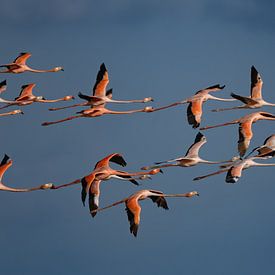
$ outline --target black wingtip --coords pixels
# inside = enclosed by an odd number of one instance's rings
[[[1,82],[0,85],[1,86],[6,86],[7,85],[7,81],[5,80]]]
[[[7,154],[5,154],[1,162],[0,166],[6,164],[10,158]]]
[[[199,142],[204,136],[201,132],[197,132],[199,133],[197,134],[195,139],[195,143]]]
[[[104,61],[100,66],[100,71],[107,71]]]

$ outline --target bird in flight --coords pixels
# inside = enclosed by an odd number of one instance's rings
[[[245,104],[243,105],[230,108],[225,108],[217,109],[211,110],[215,112],[216,112],[228,110],[241,109],[251,109],[260,108],[263,106],[275,106],[275,103],[270,103],[263,100],[262,95],[262,87],[263,83],[262,79],[260,75],[254,66],[252,66],[251,69],[251,80],[250,97],[247,97],[235,94],[236,93],[231,93],[231,96]]]
[[[0,103],[5,103],[7,104],[1,107],[0,108],[1,109],[7,108],[7,107],[16,105],[19,106],[29,105],[35,102],[44,103],[53,103],[62,101],[66,101],[74,99],[74,97],[70,95],[71,96],[66,96],[62,98],[50,100],[46,99],[42,96],[35,96],[33,93],[33,88],[37,85],[33,83],[29,83],[31,84],[24,85],[21,87],[21,91],[18,97],[16,97],[13,101],[7,100],[0,98]]]
[[[6,186],[3,182],[2,179],[5,173],[12,165],[12,161],[9,156],[5,154],[0,164],[0,190],[4,191],[15,192],[28,192],[32,191],[41,190],[51,189],[52,187],[52,183],[49,183],[41,185],[37,187],[29,188],[14,188]]]
[[[30,68],[26,63],[27,59],[32,56],[31,55],[30,53],[20,53],[20,54],[12,63],[1,65],[0,66],[6,68],[6,70],[2,71],[0,71],[0,73],[13,73],[15,74],[22,73],[27,71],[35,73],[54,72],[63,71],[65,70],[61,67],[55,67],[51,69],[47,70],[38,70]]]
[[[275,156],[275,136],[274,134],[270,136],[265,140],[263,145],[255,148],[248,154],[248,156],[255,152],[256,150],[258,153],[259,154],[255,156],[260,157],[264,157],[268,156],[273,157]]]
[[[236,160],[229,164],[223,165],[220,167],[223,168],[215,172],[202,176],[197,177],[192,180],[196,180],[195,181],[203,179],[211,176],[220,174],[226,172],[227,172],[226,179],[224,180],[228,183],[236,183],[242,175],[242,171],[251,167],[260,166],[275,166],[275,163],[259,163],[254,161],[254,160],[259,159],[268,159],[271,157],[260,157],[254,156],[256,157],[249,157],[242,159],[240,159]]]
[[[155,190],[141,190],[124,199],[114,203],[106,207],[93,210],[95,213],[117,205],[123,203],[125,203],[128,220],[130,224],[130,233],[131,233],[136,237],[138,232],[138,228],[140,223],[140,219],[141,207],[139,203],[139,201],[149,198],[154,202],[152,203],[156,203],[158,207],[161,207],[167,210],[169,209],[165,197],[185,197],[189,198],[195,196],[199,196],[199,193],[196,191],[194,191],[182,194],[165,194],[162,192]]]
[[[240,158],[244,156],[249,146],[251,140],[253,136],[252,128],[252,124],[258,121],[259,120],[275,120],[275,115],[272,114],[267,112],[255,112],[244,116],[239,119],[234,120],[230,122],[225,123],[212,126],[206,126],[199,129],[201,130],[205,130],[218,127],[225,126],[233,124],[239,124],[239,134],[238,147],[238,151],[240,155]]]
[[[141,100],[116,100],[112,99],[112,89],[106,90],[107,86],[108,86],[109,80],[108,72],[104,63],[102,63],[98,72],[96,79],[96,81],[93,88],[92,95],[87,95],[81,93],[81,91],[78,95],[80,98],[85,100],[87,102],[64,107],[56,108],[51,108],[48,110],[53,111],[69,108],[80,106],[92,106],[90,107],[101,105],[107,103],[145,103],[154,100],[150,97],[148,97]]]
[[[228,161],[223,161],[217,162],[205,160],[200,158],[199,155],[199,151],[200,149],[207,141],[205,136],[199,132],[196,136],[194,143],[190,146],[185,155],[185,156],[174,159],[169,160],[160,162],[155,162],[156,166],[146,166],[141,168],[141,169],[146,170],[156,168],[173,167],[177,166],[182,167],[187,167],[194,166],[200,163],[211,164],[217,164],[226,162]]]
[[[82,184],[82,188],[81,197],[84,206],[86,199],[88,193],[89,195],[89,208],[93,218],[96,214],[96,212],[91,212],[99,207],[100,185],[101,181],[105,181],[114,178],[129,181],[136,185],[139,185],[137,181],[138,179],[143,180],[148,178],[152,175],[159,173],[163,173],[161,169],[154,169],[148,172],[135,172],[131,173],[119,170],[112,169],[110,166],[110,162],[116,163],[124,168],[127,164],[122,155],[117,153],[113,153],[104,158],[96,163],[94,170],[89,174],[81,179],[78,179],[70,183],[57,186],[52,185],[52,189],[57,189],[80,183]]]
[[[181,101],[177,102],[161,107],[152,109],[151,112],[153,112],[165,109],[179,105],[189,103],[188,107],[187,108],[187,119],[190,126],[191,124],[193,128],[198,128],[200,125],[203,111],[202,109],[203,103],[207,101],[208,100],[229,101],[235,101],[235,99],[224,99],[213,96],[208,93],[213,92],[221,91],[226,86],[221,86],[217,83],[216,85],[197,91],[194,96],[191,97]]]
[[[7,85],[7,81],[5,80],[1,82],[0,83],[0,94],[1,94],[6,91]]]
[[[79,112],[77,112],[78,115],[71,116],[63,119],[49,122],[44,122],[40,125],[45,126],[47,126],[60,123],[71,120],[84,117],[90,118],[93,117],[97,117],[108,114],[112,114],[116,115],[121,114],[130,114],[142,112],[148,113],[146,112],[151,112],[152,107],[150,106],[144,107],[143,109],[139,109],[126,111],[115,111],[107,109],[104,105],[95,106],[91,108],[83,110]]]

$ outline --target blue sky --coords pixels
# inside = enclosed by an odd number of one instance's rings
[[[250,66],[255,65],[264,80],[263,94],[268,102],[275,102],[274,63],[274,3],[270,1],[186,1],[106,1],[5,1],[1,3],[0,29],[2,35],[0,57],[1,64],[11,61],[21,52],[32,52],[28,64],[35,68],[64,67],[65,71],[53,74],[39,74],[1,75],[0,81],[7,79],[8,88],[3,97],[11,99],[17,96],[22,85],[36,82],[34,93],[50,99],[80,92],[90,93],[100,64],[105,61],[115,99],[137,99],[151,96],[156,100],[151,104],[156,107],[186,98],[200,89],[219,83],[227,87],[217,96],[228,98],[232,91],[248,96],[250,84]],[[1,208],[0,263],[3,274],[73,274],[80,273],[103,274],[139,274],[143,273],[174,274],[271,274],[274,269],[275,255],[273,246],[275,225],[273,168],[250,168],[236,185],[224,183],[225,174],[194,183],[191,178],[216,170],[216,166],[201,165],[191,168],[172,168],[137,187],[125,182],[113,180],[102,183],[101,206],[124,198],[140,189],[157,189],[169,194],[198,190],[202,196],[191,199],[168,199],[169,211],[159,209],[149,201],[142,201],[141,222],[137,239],[131,235],[123,204],[91,218],[88,209],[82,206],[79,186],[61,190],[19,194],[1,192]],[[127,172],[155,162],[184,155],[198,132],[187,124],[186,105],[155,113],[82,119],[42,128],[41,122],[70,116],[81,109],[48,112],[48,108],[65,104],[30,105],[24,108],[25,115],[1,118],[1,155],[7,154],[15,161],[5,176],[4,182],[15,187],[35,186],[47,182],[62,184],[88,174],[98,160],[114,152],[122,153],[128,163]],[[237,154],[238,125],[205,131],[208,142],[201,150],[201,157],[211,160],[225,160]],[[211,114],[210,109],[236,105],[209,101],[204,106],[202,126],[229,121],[251,112],[247,110]],[[265,138],[275,132],[273,121],[261,121],[253,126],[254,136],[250,148],[261,145]],[[114,110],[136,108],[143,105],[109,105]],[[274,108],[266,107],[265,111],[275,113]]]

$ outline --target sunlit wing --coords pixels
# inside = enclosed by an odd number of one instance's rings
[[[20,65],[25,65],[25,64],[27,60],[31,55],[30,53],[21,53],[13,62]]]
[[[31,97],[33,97],[32,89],[33,91],[33,88],[37,85],[33,83],[32,84],[24,85],[21,87],[21,91],[18,97],[17,97],[14,99],[18,101],[22,100],[26,100],[30,98]]]
[[[93,88],[93,95],[95,96],[102,97],[106,95],[106,88],[109,82],[108,73],[104,63],[102,63],[100,67],[100,69],[97,75],[96,82]]]
[[[251,69],[251,98],[260,99],[262,98],[262,88],[263,82],[260,75],[254,66],[252,66]]]

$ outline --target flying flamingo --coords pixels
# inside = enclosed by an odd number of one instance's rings
[[[106,68],[104,63],[102,63],[98,72],[96,79],[96,81],[93,88],[93,92],[92,96],[79,93],[78,96],[82,99],[86,100],[87,102],[59,108],[51,108],[48,110],[53,111],[74,107],[81,106],[97,106],[102,104],[111,102],[112,103],[145,103],[154,100],[150,97],[148,97],[141,100],[113,100],[112,97],[112,89],[110,89],[106,91],[107,86],[109,82],[108,72]]]
[[[71,120],[78,118],[85,117],[97,117],[108,114],[131,114],[141,112],[151,112],[152,108],[151,106],[148,106],[142,109],[131,110],[127,111],[115,111],[105,108],[104,104],[102,105],[96,106],[76,113],[80,115],[76,115],[72,116],[59,120],[50,122],[46,122],[42,123],[42,126],[46,126],[63,122]]]
[[[125,211],[126,210],[128,218],[130,225],[130,233],[132,233],[136,238],[138,230],[138,229],[140,222],[140,218],[141,208],[139,202],[140,201],[149,198],[155,203],[156,203],[158,207],[161,207],[167,210],[169,209],[165,197],[185,197],[189,198],[195,196],[199,196],[199,193],[196,191],[189,192],[184,194],[165,194],[159,191],[153,190],[141,190],[124,199],[114,203],[106,207],[93,210],[94,213],[98,212],[117,205],[123,203],[125,203],[126,207]]]
[[[204,160],[199,157],[199,151],[200,149],[207,141],[205,136],[199,132],[196,136],[194,143],[190,146],[185,155],[185,156],[174,159],[169,160],[160,162],[155,162],[156,166],[146,166],[141,168],[141,169],[146,170],[156,168],[173,167],[177,166],[182,167],[187,167],[194,166],[200,163],[213,164],[223,163],[224,161],[220,162],[216,162]]]
[[[0,117],[7,116],[11,115],[24,114],[23,111],[19,110],[15,110],[8,112],[4,113],[0,113]]]
[[[0,85],[0,94],[2,94],[5,90],[6,92],[7,84],[6,80],[5,80],[1,82]]]
[[[20,189],[22,188],[12,188],[5,185],[2,181],[3,176],[6,171],[12,166],[12,160],[5,154],[0,164],[0,190],[4,191],[15,192],[27,192],[39,190],[51,189],[53,185],[50,183],[44,184],[37,187],[29,188],[28,189],[26,188]]]
[[[252,154],[253,152],[257,151],[258,153],[257,157],[263,157],[267,156],[274,157],[275,155],[275,136],[274,134],[270,136],[265,140],[263,145],[258,147],[254,148],[248,156]]]
[[[94,170],[89,174],[81,179],[78,179],[70,183],[57,186],[52,186],[52,189],[57,189],[70,186],[82,182],[82,189],[81,196],[83,204],[85,205],[86,197],[89,193],[89,207],[93,218],[96,214],[96,212],[91,212],[96,209],[97,209],[99,205],[100,187],[101,181],[105,181],[112,178],[116,178],[122,180],[126,180],[131,182],[136,185],[138,185],[137,179],[142,179],[150,178],[150,175],[154,175],[158,173],[162,173],[162,169],[154,169],[148,172],[138,172],[130,173],[123,171],[115,170],[110,167],[110,161],[124,167],[127,165],[127,164],[121,154],[113,153],[104,158],[96,163]]]
[[[32,72],[34,73],[53,72],[63,71],[65,70],[61,67],[55,67],[51,69],[47,70],[38,70],[30,68],[26,63],[27,59],[32,55],[29,53],[20,53],[20,54],[12,63],[8,64],[0,65],[0,67],[4,67],[8,68],[4,71],[0,71],[0,73],[16,73],[14,74],[22,73],[26,71]]]
[[[46,103],[53,103],[61,101],[67,101],[75,98],[72,96],[66,96],[62,98],[50,100],[45,99],[43,96],[35,96],[32,91],[36,84],[32,83],[30,84],[24,85],[21,87],[21,91],[18,97],[15,98],[14,101],[11,101],[0,98],[0,103],[7,103],[6,105],[0,108],[1,109],[7,108],[7,107],[16,105],[19,106],[29,105],[35,102]]]
[[[189,103],[188,107],[187,108],[187,119],[190,126],[191,124],[193,128],[197,128],[200,126],[202,114],[202,107],[203,103],[210,99],[214,100],[223,101],[235,101],[235,99],[224,99],[216,97],[213,96],[208,93],[213,92],[221,91],[225,86],[221,86],[218,84],[213,86],[212,86],[196,92],[195,95],[182,101],[177,102],[161,107],[152,109],[151,112],[153,112],[165,109],[179,105]]]
[[[239,100],[245,104],[243,105],[230,108],[224,108],[211,110],[215,112],[228,110],[239,109],[250,109],[259,108],[263,106],[275,106],[275,104],[264,101],[262,97],[262,87],[263,83],[262,79],[260,75],[254,66],[252,66],[251,69],[251,86],[250,90],[251,94],[250,97],[246,97],[238,95],[234,93],[231,93],[231,96],[236,99]]]
[[[200,180],[211,176],[220,174],[226,172],[227,172],[226,179],[224,180],[228,183],[236,183],[242,175],[242,171],[251,167],[258,166],[275,166],[275,163],[267,164],[262,163],[258,163],[253,160],[258,159],[267,159],[270,157],[259,157],[255,156],[257,157],[251,157],[234,161],[230,164],[220,166],[222,167],[220,168],[225,168],[212,173],[194,178],[193,180]]]
[[[200,130],[205,130],[218,127],[234,124],[239,124],[239,133],[238,148],[238,152],[242,158],[245,154],[249,146],[251,140],[253,136],[252,128],[252,124],[258,121],[259,120],[275,120],[275,115],[272,114],[267,112],[255,112],[244,116],[239,119],[234,120],[226,123],[213,126],[208,126],[200,128]]]

